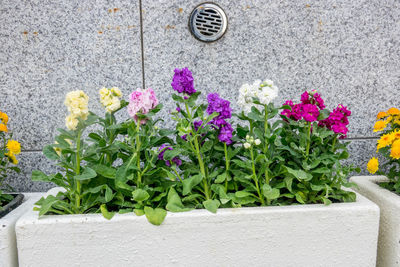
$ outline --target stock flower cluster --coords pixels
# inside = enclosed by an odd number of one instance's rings
[[[230,123],[226,121],[226,120],[231,118],[232,114],[232,110],[230,107],[230,102],[221,98],[218,93],[212,93],[207,96],[208,103],[207,112],[210,115],[214,113],[214,112],[218,113],[218,116],[214,118],[209,123],[213,125],[219,130],[219,135],[218,137],[220,141],[225,143],[228,145],[232,143],[231,138],[232,140],[232,135],[233,129]]]
[[[138,89],[130,94],[129,100],[128,111],[129,115],[137,121],[138,119],[138,114],[145,114],[149,113],[149,111],[155,108],[158,104],[158,100],[153,89],[149,88],[147,89]],[[145,123],[145,120],[142,120],[141,123]]]
[[[283,110],[281,114],[287,117],[296,121],[303,119],[308,122],[318,121],[318,126],[325,127],[340,135],[340,138],[346,138],[348,130],[347,125],[349,124],[348,117],[352,114],[346,107],[340,104],[330,113],[328,118],[321,120],[319,120],[320,111],[325,109],[324,101],[316,90],[312,90],[311,92],[305,91],[301,96],[301,102],[295,105],[292,100],[288,100],[283,104],[291,107],[291,109],[287,109]]]
[[[164,144],[160,146],[159,151],[158,158],[159,160],[163,160],[165,161],[165,164],[170,167],[171,166],[171,162],[175,163],[175,165],[179,167],[182,163],[182,161],[178,158],[180,157],[175,157],[171,160],[164,160],[164,156],[165,151],[168,150],[172,150],[174,149],[170,146],[166,144]]]
[[[111,87],[113,88],[104,88],[100,89],[99,94],[100,92],[100,100],[101,104],[105,107],[106,111],[106,112],[111,113],[119,109],[121,105],[120,99],[122,96],[121,90],[116,87]]]
[[[278,95],[278,89],[271,80],[266,80],[262,82],[261,80],[257,80],[252,84],[243,84],[239,90],[239,95],[237,103],[245,113],[249,113],[252,107],[258,105],[253,102],[253,98],[257,98],[262,105],[266,105],[272,102]]]
[[[171,84],[172,88],[179,93],[183,93],[189,95],[191,95],[197,91],[194,88],[194,80],[191,72],[188,68],[184,68],[180,69],[176,68],[174,72],[173,80]]]
[[[66,98],[64,103],[67,107],[70,113],[66,118],[66,127],[71,130],[76,130],[76,129],[78,125],[79,121],[78,119],[86,120],[87,118],[89,113],[88,106],[89,97],[81,90],[75,90],[77,91],[72,91],[68,93],[67,92]]]

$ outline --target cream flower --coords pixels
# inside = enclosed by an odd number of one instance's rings
[[[65,121],[66,125],[66,127],[70,130],[76,130],[77,126],[79,121],[78,120],[76,116],[75,118],[75,116],[71,114],[67,116]]]
[[[67,92],[66,98],[64,103],[67,107],[69,112],[75,117],[87,118],[87,116],[89,112],[88,107],[88,103],[89,97],[81,90],[75,90],[77,91],[72,91],[68,93]]]
[[[100,100],[101,104],[105,107],[106,111],[107,112],[111,113],[119,109],[120,107],[120,97],[122,97],[122,93],[121,92],[117,87],[115,87],[108,89],[109,88],[104,88],[100,89],[99,94],[100,92]]]
[[[237,103],[242,108],[245,113],[249,113],[254,105],[256,108],[256,104],[253,103],[253,98],[258,98],[261,104],[266,105],[272,102],[278,95],[278,88],[272,83],[274,82],[270,80],[266,80],[262,82],[260,80],[255,80],[252,85],[247,84],[243,84],[239,91],[239,95]]]

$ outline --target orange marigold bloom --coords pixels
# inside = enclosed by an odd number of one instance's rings
[[[396,139],[400,139],[400,130],[398,129],[395,130],[391,133],[394,137]]]
[[[389,115],[385,112],[379,112],[377,115],[377,120],[384,118]]]
[[[5,124],[7,124],[9,119],[7,114],[0,111],[0,121]]]
[[[382,137],[378,140],[378,144],[377,149],[378,150],[381,148],[385,147],[392,144],[395,139],[395,138],[394,134],[384,134],[386,135],[382,135]]]
[[[400,115],[400,110],[396,108],[391,108],[386,112],[390,115]]]
[[[8,129],[6,125],[4,124],[0,124],[0,132],[8,132]]]
[[[386,128],[387,123],[386,125],[385,121],[383,121],[379,120],[381,121],[377,121],[374,126],[374,130],[373,130],[374,132],[381,131],[385,128]]]
[[[399,159],[400,157],[400,140],[397,140],[393,143],[390,155],[393,159]]]

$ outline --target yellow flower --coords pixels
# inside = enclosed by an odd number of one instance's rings
[[[119,97],[123,96],[122,95],[121,91],[116,87],[115,87],[108,89],[109,88],[104,88],[100,89],[99,94],[100,92],[100,101],[105,108],[106,108],[106,112],[111,113],[115,111],[120,108],[120,101]]]
[[[11,152],[9,153],[17,155],[21,152],[21,147],[20,143],[14,140],[10,140],[7,142],[7,146],[6,144],[7,149]]]
[[[14,165],[18,164],[18,160],[17,160],[15,155],[11,152],[7,152],[9,153],[5,153],[5,154],[13,164],[16,164]]]
[[[392,134],[386,134],[381,136],[381,137],[378,141],[377,151],[378,149],[379,151],[379,149],[387,146],[392,144],[392,143],[395,139],[395,138],[394,134],[390,133]]]
[[[82,90],[78,90],[76,91],[72,91],[68,93],[67,92],[66,98],[64,103],[67,107],[69,112],[76,118],[80,117],[80,118],[84,119],[87,118],[88,112],[89,114],[88,107],[88,102],[89,98]]]
[[[393,117],[392,116],[388,116],[384,121],[386,125],[390,123],[392,121]]]
[[[2,123],[7,124],[9,119],[8,120],[8,116],[7,114],[0,111],[0,119]]]
[[[379,167],[379,163],[377,158],[374,157],[370,159],[367,165],[367,170],[372,174],[376,173],[376,171],[377,171]]]
[[[397,140],[394,142],[393,143],[390,155],[393,159],[399,159],[400,157],[400,140]]]
[[[400,110],[396,108],[391,108],[386,112],[390,115],[400,115]]]
[[[399,117],[395,117],[395,118],[392,123],[395,124],[400,125],[400,118]]]
[[[379,120],[381,121],[377,121],[374,126],[374,130],[373,130],[374,132],[381,131],[385,128],[387,124],[383,121]]]
[[[119,97],[122,97],[122,93],[119,88],[115,87],[113,87],[112,89],[111,87],[111,91],[115,96]]]
[[[6,125],[5,124],[1,124],[0,122],[0,132],[8,132],[8,129]]]
[[[77,118],[73,115],[72,114],[68,116],[67,115],[65,122],[66,120],[66,127],[70,130],[76,130],[77,126],[79,122]]]
[[[394,137],[396,139],[400,139],[400,130],[398,129],[395,130],[391,133]]]
[[[384,118],[388,115],[386,112],[380,112],[378,113],[376,119],[377,117],[377,120]]]

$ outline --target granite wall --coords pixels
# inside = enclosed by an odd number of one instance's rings
[[[350,122],[351,162],[364,167],[367,160],[374,152],[375,141],[371,130],[375,114],[392,106],[399,106],[400,84],[400,2],[396,0],[361,0],[353,1],[341,0],[299,1],[251,0],[235,1],[221,0],[215,1],[226,11],[229,22],[227,33],[216,43],[202,43],[195,39],[188,30],[188,17],[193,8],[203,1],[191,0],[135,0],[91,0],[85,1],[15,0],[2,2],[0,17],[0,109],[10,115],[10,127],[23,146],[23,152],[19,158],[22,174],[9,176],[9,183],[20,191],[37,191],[47,189],[52,185],[30,182],[30,174],[33,169],[52,171],[55,167],[41,155],[42,146],[52,141],[58,127],[63,127],[66,110],[63,104],[65,93],[72,90],[82,89],[90,95],[90,108],[96,112],[102,112],[97,96],[99,87],[118,86],[126,97],[131,90],[144,86],[153,88],[165,107],[162,117],[167,118],[169,110],[173,109],[170,83],[174,67],[188,67],[193,71],[196,89],[206,94],[213,91],[235,103],[238,89],[243,83],[266,78],[273,80],[280,89],[280,95],[275,103],[279,104],[288,98],[297,99],[304,89],[318,89],[326,100],[330,109],[339,103],[346,104],[353,113]]]

